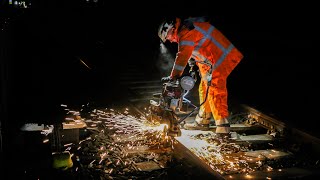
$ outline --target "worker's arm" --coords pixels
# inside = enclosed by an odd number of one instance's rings
[[[181,38],[179,42],[178,51],[176,55],[175,61],[171,72],[170,77],[173,79],[177,78],[181,76],[191,56],[194,49],[194,45],[195,45],[194,41],[190,40],[190,35],[189,38]]]

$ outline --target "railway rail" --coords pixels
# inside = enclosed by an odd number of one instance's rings
[[[86,122],[86,128],[80,128],[78,134],[74,134],[76,141],[67,142],[67,135],[62,137],[64,151],[68,151],[72,156],[73,166],[65,171],[46,169],[28,153],[21,154],[19,150],[13,157],[15,162],[24,162],[26,166],[16,169],[17,173],[11,174],[11,176],[46,179],[124,179],[194,179],[198,178],[203,179],[318,179],[320,175],[320,140],[277,119],[247,105],[241,104],[230,107],[231,137],[227,142],[216,138],[214,132],[215,128],[214,120],[208,131],[186,130],[182,129],[182,135],[178,137],[170,137],[163,133],[163,127],[149,124],[145,117],[150,100],[154,99],[153,94],[160,93],[163,84],[155,77],[142,75],[138,65],[128,65],[129,72],[121,73],[120,82],[121,86],[127,90],[123,100],[113,107],[101,107],[91,109],[85,116],[79,117],[80,110],[69,108],[69,114],[68,121],[73,122],[73,114],[77,121]],[[49,149],[50,136],[38,135],[43,140],[42,149]],[[197,92],[190,92],[187,98],[195,103],[198,99]],[[190,106],[187,111],[177,114],[181,119],[195,108]],[[193,120],[196,113],[184,120],[187,122]],[[30,168],[30,164],[27,160],[34,161],[34,166]],[[46,159],[47,155],[41,157],[37,154],[41,160]],[[26,147],[18,147],[15,149],[21,149]]]
[[[185,163],[190,171],[197,172],[200,166],[203,174],[206,174],[201,178],[230,179],[279,179],[294,178],[300,179],[319,178],[320,140],[316,137],[292,127],[277,119],[254,108],[244,104],[231,106],[231,127],[232,137],[227,143],[216,140],[214,135],[214,123],[209,131],[192,131],[182,130],[182,137],[175,137],[174,150],[174,157]],[[161,91],[162,87],[161,81],[152,79],[147,81],[139,79],[122,83],[129,88],[130,95],[128,99],[133,109],[143,115],[142,111],[148,104],[150,99],[154,99],[152,95]],[[197,101],[197,94],[192,92],[189,98]],[[194,119],[194,115],[185,119],[188,121]],[[179,114],[182,119],[188,112]],[[129,76],[134,77],[134,73]]]

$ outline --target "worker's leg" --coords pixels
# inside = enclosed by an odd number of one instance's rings
[[[227,97],[226,79],[217,77],[219,78],[213,79],[212,84],[209,91],[210,97],[208,100],[215,120],[216,128],[216,133],[229,133],[230,131],[230,125],[227,118],[228,118],[229,114],[228,110]]]
[[[207,85],[205,81],[201,81],[199,85],[199,90],[198,88],[199,94],[199,98],[200,102],[198,103],[202,104],[203,103],[202,107],[201,105],[199,111],[196,117],[196,121],[200,124],[209,124],[212,115],[210,105],[208,99],[207,97],[206,99],[207,93],[206,95],[207,89]]]
[[[210,105],[208,99],[209,97],[206,98],[207,84],[207,82],[202,79],[201,80],[199,86],[199,90],[198,88],[199,94],[200,104],[203,102],[205,103],[201,106],[200,107],[200,109],[197,115],[196,116],[195,121],[187,123],[184,126],[185,129],[192,130],[209,130],[209,126],[211,117],[211,110]]]

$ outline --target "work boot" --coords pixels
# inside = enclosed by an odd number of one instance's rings
[[[229,138],[231,137],[230,130],[230,124],[227,119],[228,118],[224,118],[220,120],[216,120],[215,123],[216,121],[216,129],[215,134],[216,132],[217,137],[224,138]]]
[[[211,112],[207,112],[201,113],[199,112],[196,117],[195,120],[195,122],[196,120],[198,124],[210,124],[211,116]]]
[[[186,123],[184,126],[184,129],[191,130],[205,130],[203,131],[209,130],[210,118],[208,116],[204,118],[200,117],[198,113],[194,121],[195,122],[190,123]]]
[[[184,125],[184,129],[189,130],[201,130],[205,131],[209,130],[209,124],[200,124],[195,121],[191,123],[187,123]]]

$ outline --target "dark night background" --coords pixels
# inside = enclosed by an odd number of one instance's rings
[[[318,51],[318,22],[316,5],[306,1],[282,3],[275,1],[265,1],[241,3],[208,1],[211,3],[198,2],[179,4],[159,2],[139,3],[113,2],[101,1],[97,4],[87,4],[83,1],[33,1],[32,9],[25,9],[9,8],[2,5],[0,13],[1,17],[11,17],[9,24],[4,25],[0,35],[1,55],[1,114],[2,132],[4,139],[14,133],[15,129],[23,123],[32,121],[50,123],[56,118],[60,104],[67,104],[77,106],[84,104],[90,101],[102,106],[109,105],[123,98],[125,92],[120,86],[117,77],[121,68],[125,67],[127,63],[134,63],[147,69],[153,66],[159,52],[159,39],[157,35],[157,28],[163,18],[167,16],[178,16],[182,17],[208,15],[216,27],[223,32],[244,55],[244,59],[228,78],[228,88],[230,98],[277,117],[285,122],[319,137],[319,133],[315,127],[319,118],[318,113],[319,92],[317,75],[319,58]],[[80,63],[79,59],[85,61],[92,69],[88,69]]]

